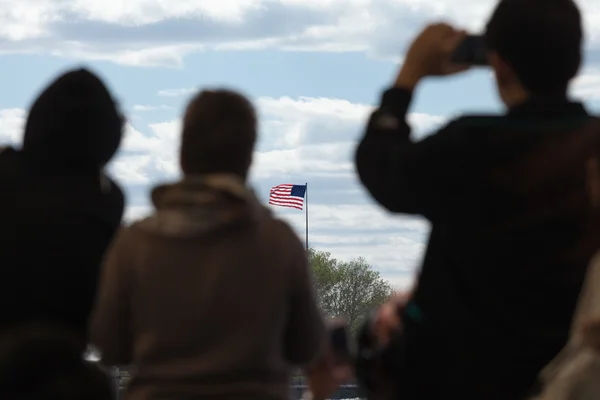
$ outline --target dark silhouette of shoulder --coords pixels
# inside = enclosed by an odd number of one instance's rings
[[[36,318],[54,318],[73,327],[84,336],[96,288],[99,267],[105,251],[121,222],[124,209],[124,196],[118,185],[103,173],[104,166],[118,150],[122,134],[122,118],[111,95],[101,80],[87,70],[75,70],[64,73],[43,90],[30,109],[21,148],[4,147],[0,152],[0,189],[3,194],[0,198],[0,254],[3,276],[0,282],[0,328],[6,328],[16,323]]]

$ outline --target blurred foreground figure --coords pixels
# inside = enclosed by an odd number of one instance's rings
[[[590,264],[573,320],[569,341],[565,347],[558,355],[541,373],[543,390],[535,400],[591,400],[600,399],[600,260],[600,252]]]
[[[446,398],[501,400],[522,399],[535,387],[537,374],[567,343],[572,316],[590,259],[600,246],[598,182],[600,141],[600,123],[588,113],[582,104],[568,99],[567,87],[579,70],[582,52],[582,30],[579,10],[571,0],[501,0],[488,23],[484,35],[487,57],[499,94],[508,111],[503,115],[460,116],[423,140],[413,140],[406,116],[415,90],[423,78],[453,74],[471,67],[451,63],[451,56],[465,39],[465,33],[444,24],[429,25],[413,43],[393,86],[383,94],[381,106],[372,115],[355,157],[360,179],[376,201],[391,212],[423,215],[433,227],[417,286],[405,307],[402,303],[401,334],[392,338],[387,356],[390,378],[394,383],[398,400]]]
[[[259,202],[246,183],[257,135],[255,111],[248,100],[233,91],[203,91],[191,101],[184,117],[180,158],[182,181],[157,187],[151,192],[155,210],[152,215],[122,230],[108,253],[91,328],[93,342],[101,352],[103,364],[132,364],[137,368],[128,390],[127,399],[286,399],[290,392],[290,374],[292,366],[308,364],[319,356],[325,345],[325,327],[316,303],[306,252],[300,240],[286,223],[274,217]]]
[[[95,365],[82,360],[78,334],[57,324],[41,322],[31,322],[4,331],[0,336],[0,398],[4,400],[108,400],[113,399],[110,378]]]
[[[55,320],[75,329],[85,344],[86,329],[96,290],[100,265],[106,248],[120,224],[124,205],[123,195],[119,187],[103,174],[103,168],[115,153],[120,144],[122,132],[122,119],[109,92],[101,81],[87,70],[75,70],[62,75],[43,91],[31,107],[26,125],[21,150],[8,147],[0,149],[0,272],[0,330],[33,319]]]

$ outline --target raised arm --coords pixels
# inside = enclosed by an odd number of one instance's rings
[[[408,49],[403,66],[399,72],[393,87],[383,94],[380,106],[371,116],[365,134],[358,147],[355,160],[358,174],[363,184],[377,202],[390,211],[399,213],[420,214],[432,219],[444,208],[448,208],[445,196],[454,190],[453,186],[460,178],[464,165],[460,158],[465,142],[463,133],[450,129],[445,129],[420,141],[414,141],[411,137],[411,130],[406,118],[412,97],[412,93],[421,80],[429,76],[451,75],[469,69],[464,65],[453,65],[450,61],[450,55],[464,37],[464,32],[458,31],[445,24],[435,24],[427,27],[419,34]]]
[[[380,107],[371,115],[364,135],[358,146],[355,157],[355,162],[358,175],[363,184],[377,202],[390,211],[399,212],[418,213],[418,208],[415,193],[414,181],[418,173],[410,164],[416,163],[414,151],[411,151],[414,146],[410,137],[411,129],[406,120],[407,111],[412,98],[412,93],[406,89],[392,88],[384,93]]]
[[[384,93],[380,107],[371,115],[366,131],[358,146],[355,157],[355,162],[358,175],[362,183],[376,201],[389,211],[397,213],[418,214],[433,218],[444,205],[444,198],[452,189],[451,181],[456,181],[458,171],[462,168],[456,148],[456,135],[449,131],[436,133],[420,141],[414,141],[411,137],[411,129],[405,118],[412,96],[411,90],[401,88],[392,88]]]

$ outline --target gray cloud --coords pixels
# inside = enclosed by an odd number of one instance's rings
[[[429,228],[427,223],[417,217],[391,215],[376,205],[361,185],[354,171],[353,156],[356,142],[372,108],[368,105],[353,104],[339,99],[282,98],[278,99],[257,99],[256,103],[265,122],[261,133],[262,139],[257,154],[251,181],[260,199],[266,204],[270,188],[280,183],[309,184],[309,189],[310,245],[330,252],[343,260],[363,256],[389,278],[398,279],[399,285],[404,285],[420,263]],[[138,217],[149,211],[149,190],[153,184],[177,179],[176,161],[178,125],[175,121],[159,124],[143,134],[131,129],[120,157],[111,168],[114,174],[127,185],[130,218]],[[272,208],[278,215],[291,223],[303,239],[305,218],[303,211],[281,208]],[[438,125],[445,119],[437,116],[412,114],[411,118],[417,131],[426,131]],[[279,129],[272,129],[274,123],[279,123]],[[327,168],[338,168],[328,172]],[[172,93],[184,91],[166,91]]]
[[[179,3],[175,0],[168,9],[158,1],[132,2],[125,8],[118,8],[109,3],[100,8],[94,1],[81,1],[76,4],[58,0],[21,0],[18,7],[0,16],[0,22],[5,28],[0,34],[0,52],[43,52],[70,57],[111,60],[122,64],[143,65],[179,66],[184,55],[192,51],[238,49],[253,50],[267,48],[291,50],[344,51],[363,51],[378,57],[399,57],[404,50],[409,39],[426,22],[441,19],[449,20],[475,31],[480,30],[496,0],[448,0],[442,3],[431,0],[416,3],[409,0],[336,0],[319,3],[315,2],[250,0],[238,3]],[[600,16],[592,0],[580,1],[584,10],[592,48],[597,49]]]
[[[157,22],[141,25],[134,25],[126,26],[119,23],[114,23],[84,19],[75,14],[66,15],[64,19],[50,24],[49,28],[53,33],[54,37],[61,40],[74,40],[103,45],[116,45],[120,46],[124,43],[151,44],[172,44],[187,43],[211,45],[229,41],[253,40],[292,35],[296,34],[308,26],[326,24],[336,17],[330,12],[325,12],[296,5],[286,5],[276,2],[272,2],[263,9],[248,11],[240,23],[230,23],[200,16],[187,16],[176,18],[168,18]]]
[[[44,18],[8,21],[42,27],[42,31],[19,40],[0,38],[0,52],[49,52],[63,56],[107,59],[124,64],[177,66],[187,51],[236,48],[249,50],[266,48],[331,51],[364,51],[379,57],[391,57],[401,54],[409,37],[427,20],[443,14],[476,29],[492,0],[448,0],[441,5],[435,1],[421,2],[421,8],[416,8],[412,1],[372,0],[342,0],[333,2],[284,4],[272,0],[261,8],[248,10],[239,21],[226,20],[197,13],[157,15],[152,22],[136,22],[134,17],[127,25],[118,13],[104,13],[102,18],[92,12],[55,11],[60,15],[46,23]],[[427,223],[416,217],[391,215],[375,205],[357,179],[352,163],[354,147],[371,109],[369,105],[355,104],[339,99],[289,98],[263,99],[256,99],[263,122],[253,181],[261,200],[267,201],[269,187],[282,183],[309,183],[310,244],[345,259],[364,256],[387,277],[406,282],[419,264],[429,229]],[[148,125],[134,119],[135,129],[131,127],[123,150],[110,170],[127,188],[130,216],[140,216],[149,210],[148,192],[152,184],[177,179],[177,120]],[[17,142],[24,114],[23,110],[0,110],[0,140]],[[444,116],[413,114],[411,119],[418,137],[444,123]],[[273,210],[293,225],[300,236],[304,235],[304,213],[279,208]],[[191,93],[189,89],[164,89],[159,96],[186,96]],[[600,87],[600,80],[593,77],[583,81],[586,94],[598,93],[590,86]],[[587,60],[600,62],[599,51],[591,51]],[[160,105],[137,106],[137,111],[153,110]],[[37,2],[23,0],[19,7]],[[46,0],[44,4],[59,4]]]

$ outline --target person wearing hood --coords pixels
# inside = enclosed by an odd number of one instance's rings
[[[276,218],[260,203],[246,184],[256,139],[256,116],[252,104],[240,94],[226,90],[203,91],[190,102],[184,117],[180,161],[183,177],[179,182],[156,187],[151,193],[155,210],[152,215],[121,230],[106,257],[96,307],[91,321],[92,343],[101,351],[103,364],[132,364],[136,370],[129,385],[127,398],[137,400],[165,398],[286,399],[290,394],[291,366],[308,364],[320,357],[326,338],[324,321],[321,316],[313,290],[311,273],[304,246],[288,224]]]
[[[63,74],[45,88],[31,107],[26,124],[21,148],[5,147],[0,149],[0,239],[0,268],[2,275],[0,282],[0,332],[33,320],[60,323],[74,332],[86,344],[88,322],[94,300],[101,262],[106,249],[120,225],[124,207],[124,196],[119,187],[103,173],[103,169],[116,152],[121,142],[123,121],[108,90],[99,78],[85,69],[76,69]]]

